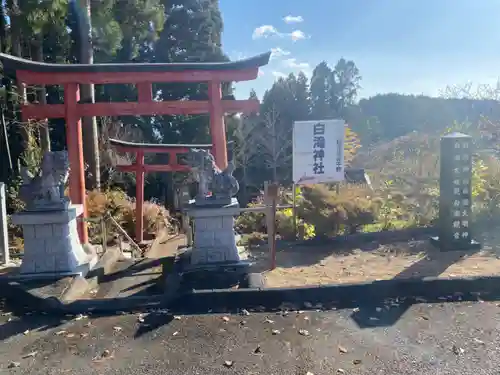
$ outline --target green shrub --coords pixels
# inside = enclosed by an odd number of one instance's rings
[[[353,233],[359,230],[359,228],[366,224],[373,223],[376,216],[375,207],[370,198],[370,192],[362,188],[356,187],[340,188],[338,193],[324,185],[315,185],[302,187],[302,195],[303,197],[297,207],[299,217],[309,224],[313,225],[316,235],[323,236],[331,236],[344,232]]]
[[[240,214],[237,218],[235,222],[235,226],[236,230],[240,233],[246,234],[255,233],[263,233],[267,232],[266,225],[266,216],[264,211],[254,211],[252,212],[244,212]],[[248,204],[248,208],[260,207],[264,204],[258,201]]]

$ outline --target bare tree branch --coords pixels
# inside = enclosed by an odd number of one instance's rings
[[[263,117],[263,129],[257,133],[258,142],[265,160],[265,164],[273,171],[273,182],[277,182],[277,170],[288,162],[292,156],[288,151],[291,145],[291,140],[292,128],[285,126],[280,121],[280,115],[276,109],[273,106],[270,111],[266,112]]]

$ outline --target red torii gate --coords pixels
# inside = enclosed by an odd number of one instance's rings
[[[110,145],[114,147],[117,151],[132,153],[135,155],[135,162],[131,165],[117,165],[117,169],[123,172],[131,172],[135,173],[136,179],[136,221],[135,232],[136,242],[143,242],[144,221],[143,214],[145,172],[189,172],[191,168],[189,166],[179,163],[179,156],[188,153],[190,148],[198,148],[212,150],[213,146],[209,144],[192,144],[188,145],[178,144],[146,144],[127,142],[114,139],[109,139]],[[163,153],[169,155],[168,164],[144,164],[145,153]]]
[[[227,168],[227,155],[224,113],[258,111],[259,103],[257,99],[239,100],[222,100],[221,82],[255,80],[258,75],[258,69],[269,62],[270,52],[247,59],[234,62],[210,63],[97,64],[54,64],[35,62],[5,54],[0,54],[0,60],[3,65],[4,75],[16,78],[18,85],[62,85],[64,89],[64,104],[39,104],[21,103],[22,120],[26,122],[30,120],[42,120],[52,118],[66,118],[66,138],[71,170],[69,178],[70,194],[71,201],[75,204],[82,204],[84,208],[83,218],[86,218],[84,166],[82,140],[81,117],[88,116],[151,115],[181,115],[209,113],[212,142],[212,152],[220,169]],[[138,102],[115,102],[79,103],[79,84],[135,84],[138,92]],[[206,82],[208,86],[208,101],[176,101],[158,102],[153,100],[152,84],[160,82]],[[81,220],[78,225],[79,236],[82,243],[88,243],[88,234],[85,220]]]

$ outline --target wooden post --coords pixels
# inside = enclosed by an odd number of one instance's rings
[[[297,221],[296,202],[297,195],[296,192],[296,184],[293,184],[293,188],[292,186],[293,192],[293,199],[292,203],[293,207],[292,206],[293,224],[293,228],[294,238],[296,241],[298,232],[297,229]]]
[[[143,168],[145,159],[143,150],[136,153],[136,204],[136,240],[139,244],[143,242],[144,222],[143,215],[144,193],[144,183],[145,173]]]
[[[81,120],[78,114],[77,103],[79,100],[79,92],[77,83],[64,84],[64,98],[66,129],[66,137],[67,147],[70,165],[69,183],[70,191],[70,199],[73,204],[79,204],[83,205],[83,212],[81,220],[79,220],[77,225],[80,241],[83,244],[88,243],[88,239],[87,224],[85,220],[88,217],[85,199],[85,189],[84,166],[83,149]]]
[[[274,270],[276,267],[276,212],[277,206],[278,188],[278,184],[270,184],[266,182],[265,185],[265,198],[267,209],[266,217],[267,221],[268,235],[268,245],[269,245],[271,261],[270,270]]]
[[[222,106],[222,97],[221,82],[215,81],[210,81],[209,86],[210,129],[212,140],[212,151],[217,166],[222,170],[226,169],[228,164],[227,157],[227,150],[225,129],[224,120],[224,114]]]

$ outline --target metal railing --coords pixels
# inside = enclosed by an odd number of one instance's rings
[[[87,222],[94,223],[99,223],[102,251],[103,254],[107,251],[108,241],[108,228],[107,224],[111,223],[112,227],[116,228],[121,235],[118,236],[119,246],[121,252],[123,253],[123,247],[122,236],[127,240],[130,245],[135,251],[132,251],[132,257],[136,259],[138,254],[142,254],[142,250],[139,246],[128,234],[118,222],[110,215],[107,213],[102,216],[91,218],[85,218],[79,217],[78,220],[83,220]]]

